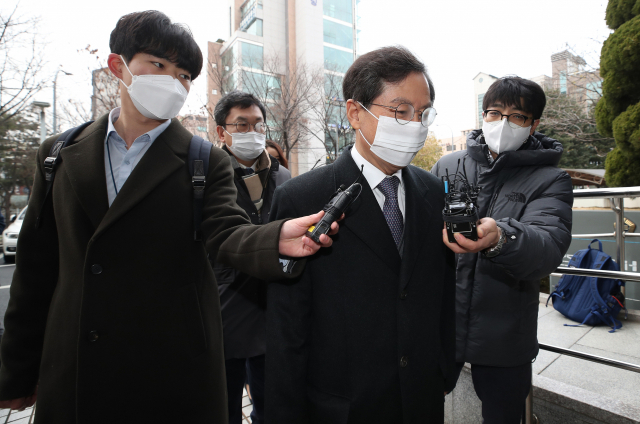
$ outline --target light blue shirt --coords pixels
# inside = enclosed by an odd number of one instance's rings
[[[109,206],[111,206],[117,195],[133,170],[158,136],[170,125],[171,119],[167,120],[157,127],[138,137],[128,150],[125,142],[118,134],[113,124],[118,118],[120,114],[120,107],[112,110],[109,115],[107,133],[105,137],[105,142],[104,153],[105,161],[106,181]]]

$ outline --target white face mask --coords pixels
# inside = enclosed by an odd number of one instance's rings
[[[482,129],[485,141],[490,150],[498,154],[507,151],[515,151],[526,142],[530,134],[531,126],[527,127],[519,127],[514,129],[508,124],[507,119],[504,119],[499,122],[489,122],[483,121],[483,125]]]
[[[169,75],[133,75],[129,69],[122,55],[121,57],[126,68],[132,76],[132,83],[128,86],[121,80],[127,89],[131,99],[137,110],[144,116],[151,119],[160,120],[170,119],[176,116],[180,111],[186,100],[188,93],[179,80],[174,78]]]
[[[395,118],[385,116],[375,117],[368,109],[358,102],[363,108],[379,121],[373,143],[374,144],[370,144],[359,129],[361,135],[367,144],[371,147],[371,151],[383,160],[393,165],[398,166],[403,168],[409,165],[420,149],[424,146],[429,130],[419,122],[412,121],[404,125],[397,122]]]
[[[258,158],[265,149],[266,135],[257,132],[237,133],[230,134],[225,130],[232,138],[232,146],[227,146],[232,153],[238,158],[242,160],[249,161]]]

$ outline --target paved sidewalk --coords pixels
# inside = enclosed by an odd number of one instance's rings
[[[614,333],[609,333],[610,328],[605,326],[593,327],[586,326],[578,327],[567,327],[563,324],[576,324],[553,309],[550,301],[548,308],[542,302],[539,309],[538,338],[541,343],[557,346],[612,359],[640,365],[640,315],[629,315],[629,320],[622,320],[623,327]],[[616,400],[640,409],[640,397],[638,393],[640,386],[640,374],[580,359],[541,350],[533,366],[533,373]]]

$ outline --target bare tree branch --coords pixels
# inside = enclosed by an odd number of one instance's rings
[[[42,78],[41,71],[44,65],[43,45],[40,41],[36,30],[40,19],[35,17],[26,18],[18,15],[18,4],[12,11],[7,15],[0,14],[0,124],[23,112],[29,106],[32,99],[48,82],[47,78]]]

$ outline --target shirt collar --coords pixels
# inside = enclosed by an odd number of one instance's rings
[[[387,175],[364,158],[357,150],[355,144],[351,151],[351,155],[359,170],[364,164],[363,175],[372,189],[375,189]],[[403,186],[402,169],[400,169],[392,175],[397,176],[400,182],[399,187],[404,190]]]
[[[149,136],[149,141],[152,142],[170,125],[172,119],[168,119],[160,125],[144,134],[136,139],[137,140],[141,138],[142,136],[147,135]],[[106,138],[108,139],[111,132],[117,132],[113,124],[120,117],[121,107],[117,107],[112,110],[109,115],[108,121],[107,136]]]

